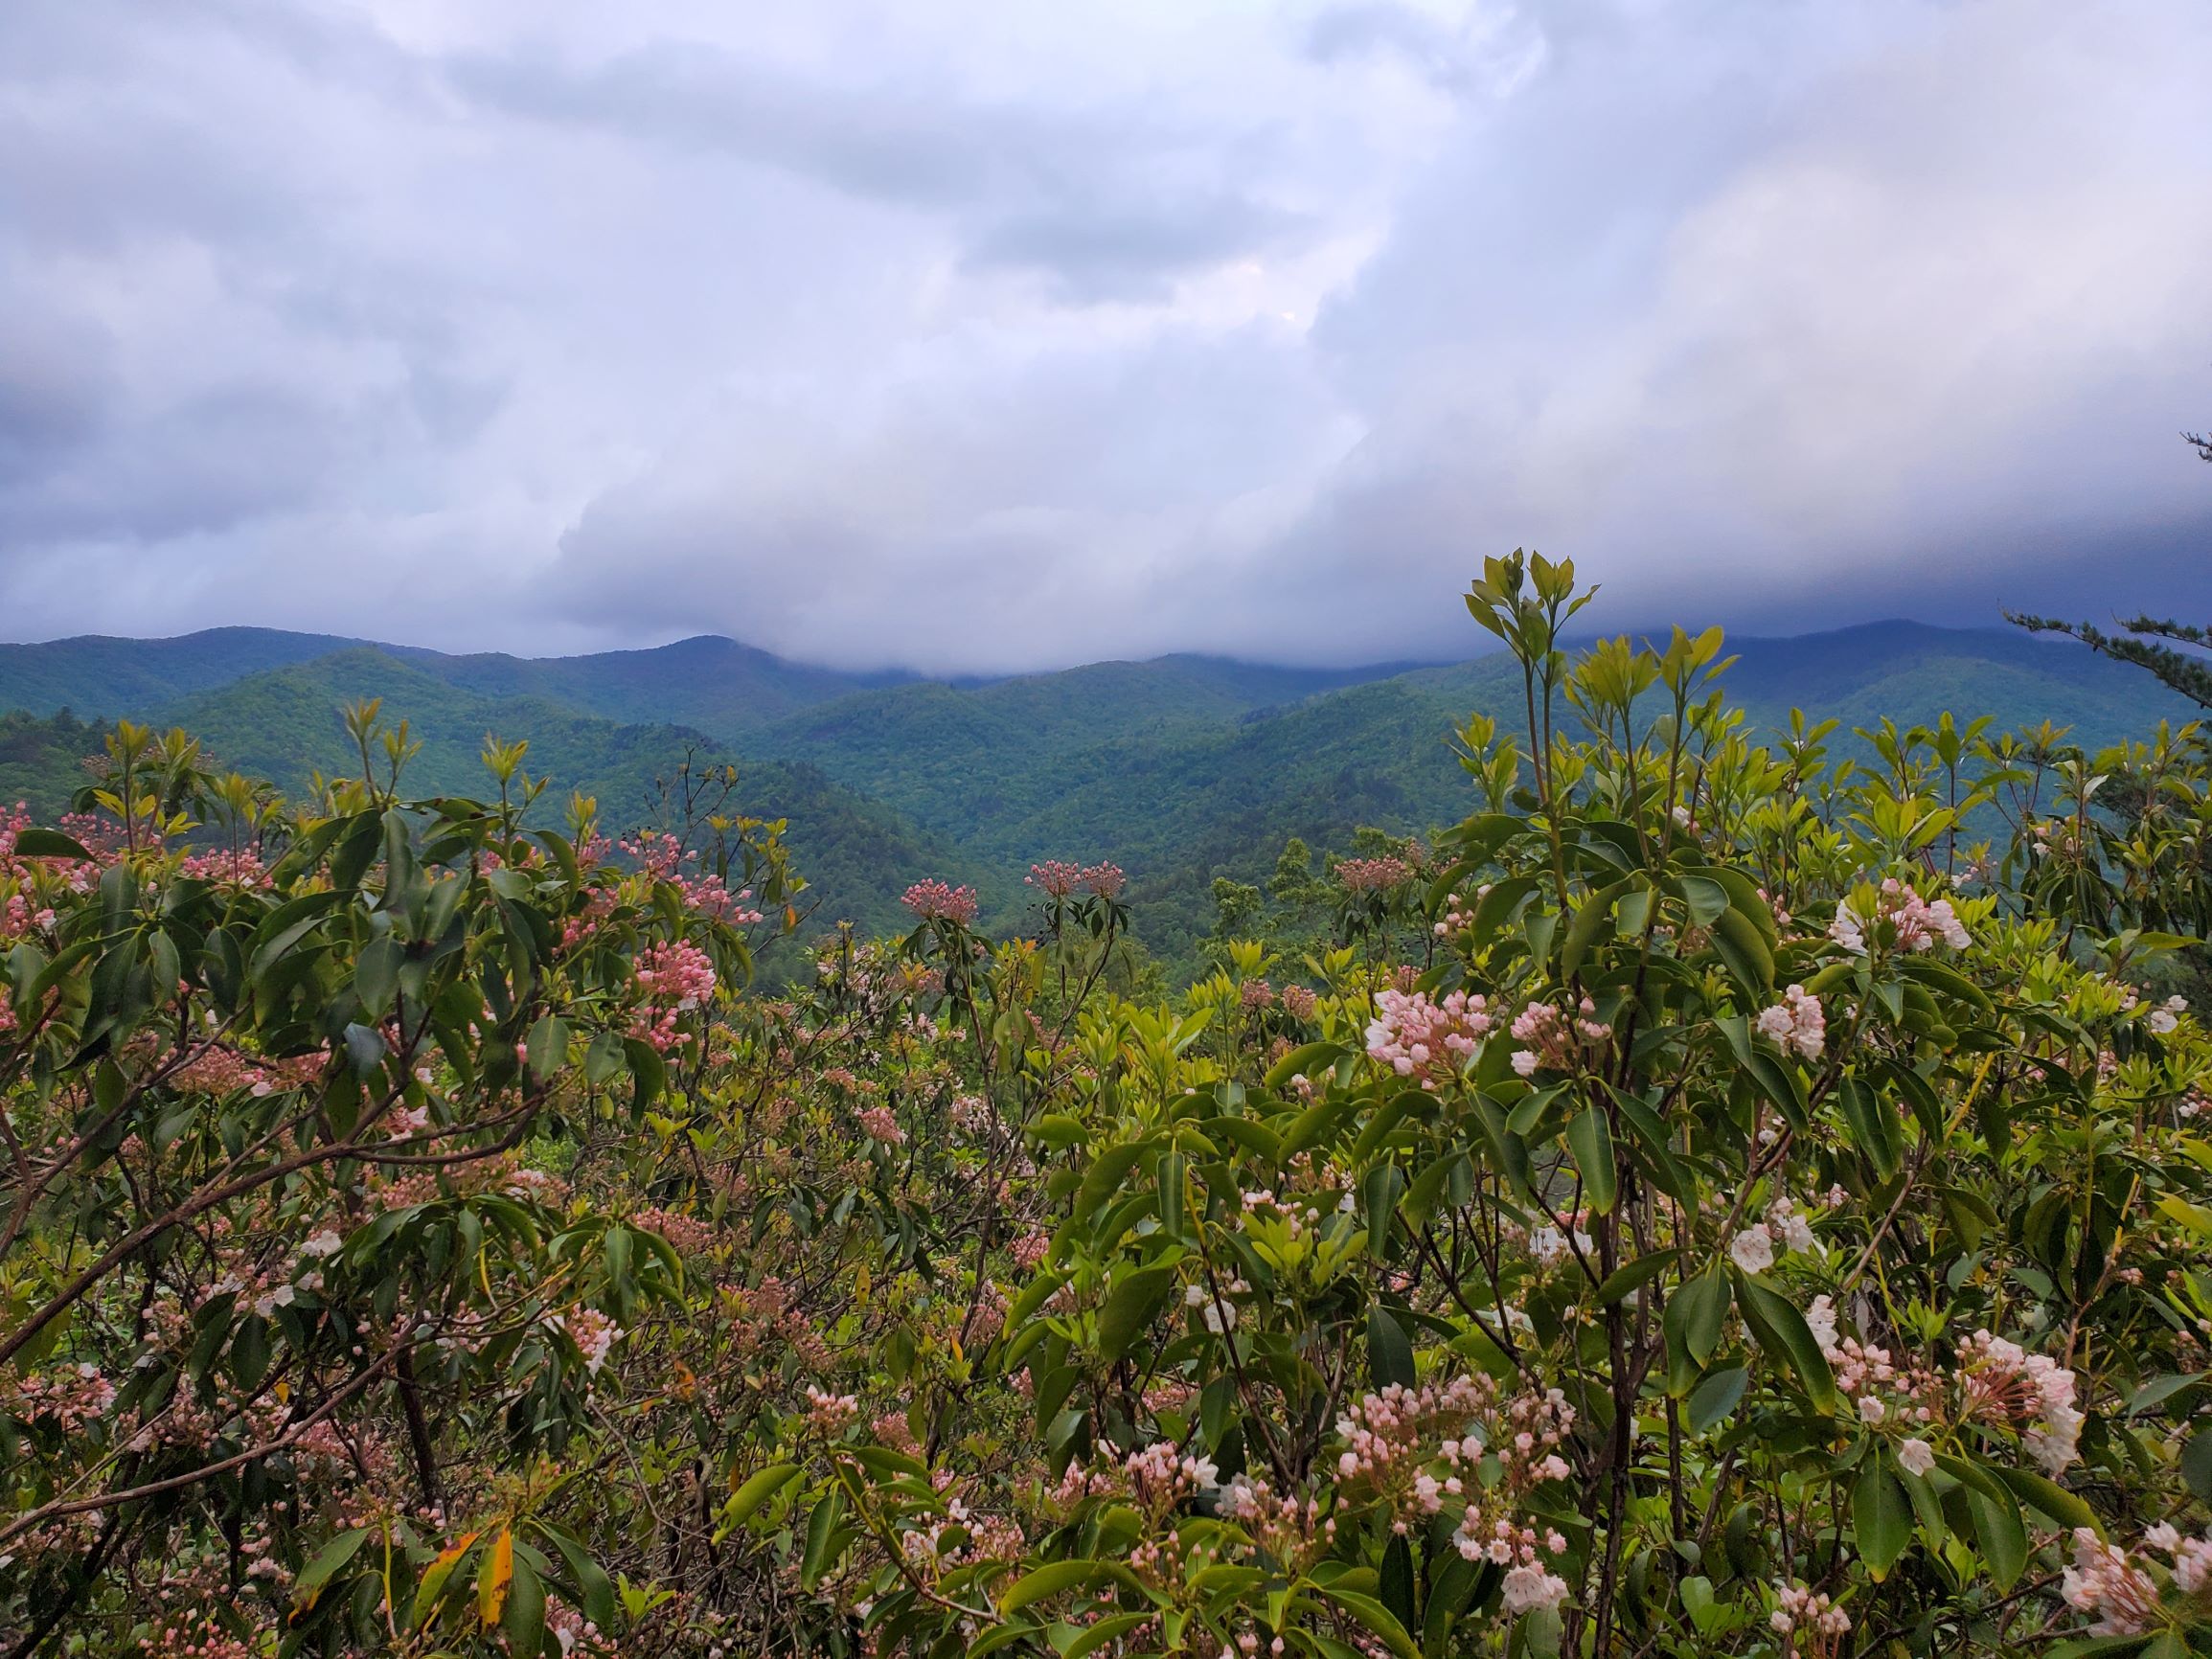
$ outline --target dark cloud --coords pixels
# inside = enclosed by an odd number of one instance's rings
[[[2212,265],[2212,16],[2195,0],[1769,4],[1769,0],[1285,0],[1270,9],[1154,0],[1013,11],[977,0],[755,9],[220,0],[186,9],[80,0],[0,10],[0,613],[17,637],[256,621],[466,646],[570,650],[719,629],[802,657],[984,670],[1189,648],[1310,661],[1448,654],[1470,643],[1452,597],[1483,555],[1528,543],[1578,557],[1616,626],[1712,618],[1768,631],[1900,613],[1988,622],[1997,604],[2212,611],[2212,479],[2172,435],[2212,420],[2201,274]]]

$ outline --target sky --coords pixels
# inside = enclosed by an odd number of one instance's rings
[[[2212,472],[2177,435],[2212,424],[2212,16],[2203,0],[17,0],[0,9],[0,639],[163,634],[240,622],[436,646],[554,655],[717,632],[816,663],[988,673],[1187,649],[1302,664],[1450,658],[1484,645],[1458,599],[1485,556],[1534,546],[1602,584],[1597,625],[1792,631],[1895,615],[1988,626],[1999,611],[2212,613]]]

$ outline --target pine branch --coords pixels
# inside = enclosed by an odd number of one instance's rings
[[[2212,648],[2212,630],[2174,621],[2140,616],[2118,625],[2126,633],[2109,635],[2089,623],[2070,624],[2060,620],[2006,611],[2006,620],[2031,632],[2056,632],[2076,640],[2104,655],[2146,670],[2171,689],[2204,708],[2212,709],[2212,662],[2174,648],[2178,645]]]

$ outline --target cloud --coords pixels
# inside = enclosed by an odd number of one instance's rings
[[[1524,543],[1569,555],[1608,588],[1597,617],[1621,626],[1713,618],[1769,630],[1898,613],[1988,623],[1997,605],[2212,610],[2212,484],[2173,435],[2212,419],[2200,273],[2212,266],[2212,17],[2191,0],[1748,4],[1736,0],[1582,0],[1523,10],[1479,0],[1199,6],[1158,0],[1011,13],[975,0],[893,7],[845,0],[755,16],[677,1],[620,10],[363,1],[160,11],[85,0],[0,13],[0,609],[18,637],[261,622],[465,647],[575,650],[713,629],[821,661],[988,670],[1190,648],[1307,662],[1451,654],[1472,644],[1452,597],[1483,555]]]

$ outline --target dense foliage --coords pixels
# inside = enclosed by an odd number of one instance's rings
[[[1130,950],[1125,879],[1110,864],[1039,863],[1023,928],[993,942],[966,885],[914,883],[903,938],[834,937],[787,991],[746,989],[798,891],[780,831],[704,799],[663,832],[609,843],[585,799],[552,828],[514,746],[488,753],[496,799],[404,798],[406,739],[353,712],[357,770],[293,804],[206,764],[192,739],[122,726],[77,817],[0,832],[0,1651],[532,1653],[1676,1655],[2212,1650],[2212,1147],[2199,1133],[2212,1048],[2184,1003],[2212,900],[2212,755],[2193,726],[2090,757],[2048,731],[1871,726],[1859,766],[1802,719],[1762,741],[1724,698],[1719,633],[1564,654],[1573,569],[1517,556],[1491,563],[1468,605],[1509,648],[1521,720],[1463,726],[1472,812],[1446,835],[1283,861],[1252,907],[1218,892],[1217,968],[1171,1002]]]

